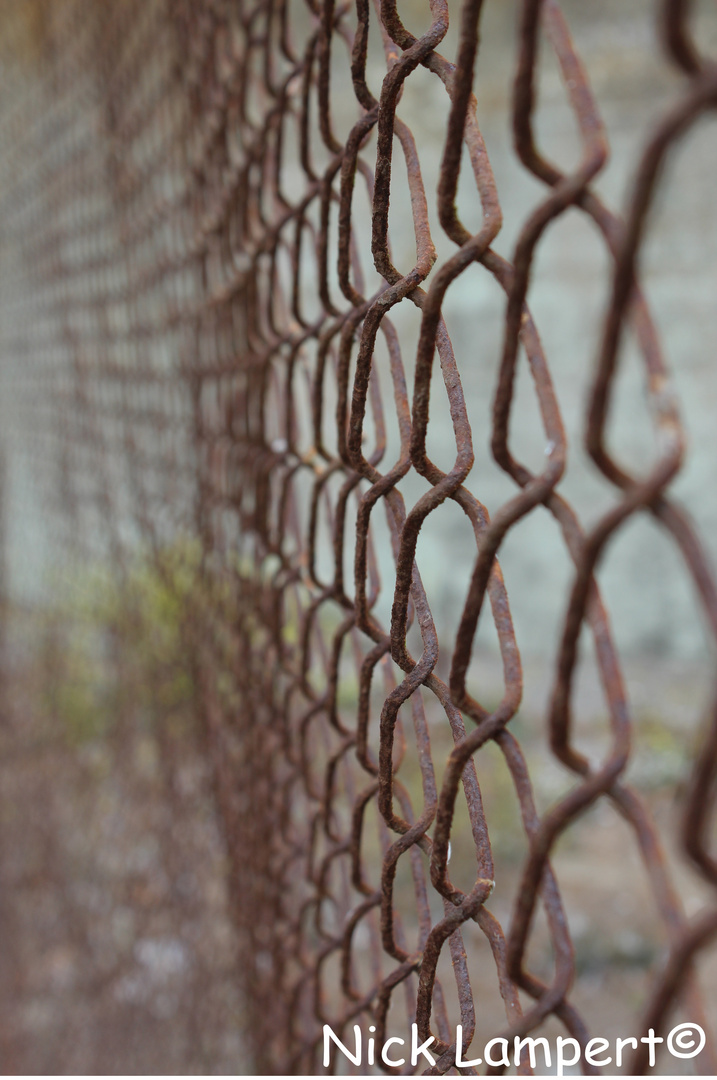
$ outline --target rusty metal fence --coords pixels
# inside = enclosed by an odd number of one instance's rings
[[[227,840],[251,1050],[257,1071],[321,1072],[325,1023],[351,1048],[355,1023],[379,1045],[416,1022],[421,1043],[432,1035],[438,1074],[455,1065],[457,1023],[466,1049],[475,1037],[562,1031],[584,1045],[597,1032],[575,1001],[575,956],[554,856],[562,839],[595,803],[609,801],[623,818],[646,871],[665,950],[648,971],[630,1034],[665,1033],[677,1003],[709,1029],[694,965],[717,933],[717,868],[711,847],[717,756],[717,703],[703,729],[680,793],[679,848],[708,888],[700,913],[689,918],[650,803],[623,778],[635,754],[633,716],[595,571],[608,544],[635,514],[652,514],[678,550],[713,638],[717,637],[717,591],[698,536],[668,489],[683,464],[685,437],[667,364],[638,273],[648,218],[665,162],[679,138],[717,102],[717,69],[695,46],[686,0],[665,0],[656,18],[664,64],[676,71],[673,103],[635,152],[637,169],[624,217],[607,207],[594,188],[608,155],[608,137],[565,17],[557,0],[521,0],[511,56],[514,161],[543,185],[508,257],[500,256],[501,204],[483,137],[474,79],[491,39],[481,40],[481,1],[309,0],[1,0],[0,313],[5,384],[24,432],[28,468],[40,477],[51,557],[103,565],[126,582],[144,559],[176,595],[183,662],[190,674]],[[615,493],[610,508],[586,529],[561,491],[568,445],[550,365],[528,303],[531,275],[542,238],[569,211],[589,218],[608,255],[609,298],[595,348],[583,437],[590,457]],[[571,571],[547,705],[522,701],[521,656],[499,560],[501,547],[519,522],[546,509],[555,521]],[[481,395],[492,402],[490,433],[473,427],[460,376],[477,361],[453,346],[443,308],[464,275],[490,275],[503,294],[503,339],[497,355],[481,361]],[[454,503],[474,538],[472,561],[442,571],[460,584],[462,600],[451,635],[438,633],[422,578],[421,530]],[[607,434],[624,337],[637,342],[654,432],[653,461],[641,473],[611,450]],[[480,769],[490,746],[490,770],[504,772],[513,833],[523,845],[504,926],[490,909],[497,880]],[[576,126],[576,167],[563,172],[542,149],[535,125],[538,73],[546,49],[557,61]],[[580,636],[591,640],[603,695],[600,757],[583,753],[572,724]],[[537,717],[533,735],[572,779],[550,806],[538,807],[514,719],[528,709]],[[519,366],[529,369],[546,450],[530,467],[518,458],[511,422]],[[422,124],[402,119],[402,95],[419,77],[446,106],[441,148],[427,144]],[[494,623],[502,668],[502,694],[486,700],[475,662],[478,621]],[[484,506],[473,441],[487,440],[514,493],[499,505]],[[428,414],[450,412],[437,453]],[[482,1027],[490,996],[502,1001],[504,1019]],[[440,157],[437,185],[425,183],[426,155]],[[646,1069],[648,1046],[638,1043],[629,1068]],[[549,965],[531,960],[535,939],[543,940]]]

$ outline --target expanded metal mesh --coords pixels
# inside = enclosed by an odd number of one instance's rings
[[[638,261],[663,162],[680,136],[717,102],[717,73],[694,46],[684,0],[666,0],[658,20],[665,59],[682,73],[674,103],[645,141],[624,221],[609,209],[592,188],[609,153],[600,113],[558,2],[522,0],[513,53],[512,129],[517,158],[545,189],[521,228],[510,260],[496,253],[502,214],[472,86],[480,63],[481,2],[332,0],[4,0],[0,121],[0,307],[4,361],[44,494],[50,556],[105,564],[129,581],[138,559],[148,558],[178,602],[184,658],[204,725],[228,847],[251,1048],[258,1071],[320,1072],[324,1023],[352,1047],[354,1023],[380,1044],[415,1021],[445,1073],[455,1063],[457,1023],[469,1047],[487,994],[500,994],[506,1020],[485,1035],[524,1035],[553,1019],[583,1046],[596,1031],[573,1003],[574,955],[560,884],[549,860],[562,836],[598,799],[614,803],[645,866],[668,953],[653,965],[633,1033],[664,1032],[676,1001],[685,999],[692,1020],[708,1026],[692,963],[717,932],[716,898],[689,920],[648,804],[624,779],[634,727],[617,651],[593,571],[608,543],[632,516],[647,510],[665,528],[693,580],[712,636],[717,638],[717,591],[691,523],[666,492],[683,463],[685,439],[659,338],[639,282]],[[612,508],[586,531],[560,489],[568,447],[548,358],[526,300],[537,248],[553,222],[574,209],[590,218],[609,255],[610,297],[601,327],[583,435],[592,460],[615,491]],[[547,810],[537,808],[525,755],[511,727],[522,698],[521,658],[497,554],[515,526],[544,507],[553,516],[572,570],[541,739],[575,779]],[[483,503],[462,376],[477,361],[453,346],[443,312],[458,282],[476,273],[494,278],[505,297],[500,355],[481,361],[481,395],[492,402],[490,449],[515,493],[489,512]],[[475,542],[472,562],[442,568],[464,597],[452,635],[438,633],[421,575],[420,531],[452,501],[465,516]],[[609,451],[606,433],[622,341],[630,327],[639,348],[655,434],[654,457],[642,474]],[[505,927],[490,910],[496,874],[479,779],[481,756],[497,745],[518,804],[511,829],[526,843]],[[710,888],[717,886],[717,867],[710,848],[717,755],[717,705],[681,793],[681,847]],[[578,165],[564,173],[544,153],[533,127],[540,48],[553,50],[577,126]],[[574,742],[572,693],[581,631],[592,638],[604,699],[601,757],[590,760]],[[540,468],[521,463],[510,426],[518,364],[529,367],[547,447]],[[402,94],[421,73],[446,104],[442,145],[431,144],[414,109],[411,128],[402,117]],[[479,619],[494,623],[502,664],[503,696],[485,701],[474,662]],[[447,403],[451,421],[436,455],[428,417]],[[528,952],[540,933],[548,943],[551,970],[537,974]],[[441,158],[436,188],[424,181],[429,157]],[[647,1066],[644,1043],[630,1062],[634,1072]]]

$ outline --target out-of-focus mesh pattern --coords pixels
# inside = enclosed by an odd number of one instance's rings
[[[146,557],[180,601],[181,631],[230,852],[232,901],[239,930],[251,1047],[259,1071],[318,1071],[325,1023],[352,1046],[355,1022],[378,1043],[415,1020],[445,1073],[454,1064],[456,1023],[469,1046],[483,995],[500,994],[506,1021],[492,1035],[536,1033],[551,1016],[584,1046],[593,1032],[571,1000],[575,961],[559,883],[548,859],[563,835],[598,799],[612,802],[626,821],[649,877],[669,957],[654,969],[638,1027],[662,1032],[682,994],[694,1020],[707,1024],[691,962],[717,932],[717,902],[688,920],[647,805],[621,778],[631,757],[632,720],[611,629],[593,574],[609,539],[639,510],[654,514],[680,552],[716,637],[717,593],[694,530],[666,490],[683,463],[684,435],[653,320],[640,289],[637,261],[662,164],[677,139],[717,100],[717,73],[694,46],[683,0],[666,0],[659,20],[666,61],[683,72],[675,103],[645,142],[624,222],[603,203],[591,187],[608,156],[600,113],[557,1],[522,0],[514,54],[513,137],[521,165],[545,187],[508,260],[495,252],[502,214],[473,91],[481,21],[480,0],[451,4],[444,2],[297,0],[3,0],[0,190],[0,313],[3,349],[36,474],[41,477],[53,556],[107,565],[121,578]],[[536,250],[553,221],[574,208],[592,221],[610,255],[610,295],[595,363],[584,435],[592,460],[614,488],[614,506],[586,532],[560,490],[567,442],[550,366],[526,299]],[[573,570],[542,738],[574,776],[574,784],[545,812],[537,810],[526,760],[511,727],[523,693],[520,655],[497,555],[513,526],[542,507],[555,519]],[[514,495],[487,513],[460,374],[475,358],[455,352],[442,310],[456,283],[466,274],[491,275],[505,295],[503,349],[483,371],[483,396],[493,402],[490,441],[494,459],[514,483]],[[419,536],[428,517],[444,513],[449,499],[464,513],[475,540],[473,565],[444,567],[464,587],[456,634],[440,641],[422,581]],[[499,748],[518,803],[512,828],[527,840],[508,926],[490,913],[495,869],[476,765],[491,741]],[[621,342],[630,330],[640,349],[655,435],[653,463],[642,474],[612,454],[605,437]],[[710,839],[717,758],[717,706],[682,794],[682,848],[709,886],[717,885]],[[576,167],[564,173],[545,155],[533,126],[539,46],[556,56],[576,125]],[[571,692],[581,631],[592,637],[604,698],[603,756],[589,761],[572,738]],[[437,153],[402,117],[401,94],[422,73],[447,110],[437,189],[423,183],[422,156]],[[528,365],[546,445],[541,468],[517,458],[510,427],[517,364]],[[472,660],[478,618],[495,623],[505,686],[500,700],[484,700]],[[451,441],[435,464],[428,447],[433,412],[449,409]],[[539,979],[528,957],[536,926],[549,942],[553,968]],[[490,946],[477,967],[471,958],[480,933]],[[644,1068],[648,1047],[640,1045],[631,1067]]]

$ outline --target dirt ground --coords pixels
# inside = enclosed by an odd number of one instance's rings
[[[228,912],[224,851],[214,815],[208,779],[191,736],[159,739],[139,717],[131,717],[109,734],[83,739],[71,735],[47,706],[36,628],[26,624],[22,641],[13,634],[5,673],[0,741],[0,1002],[0,1067],[3,1073],[54,1074],[251,1073],[242,1048],[240,1006],[237,994],[233,934]]]

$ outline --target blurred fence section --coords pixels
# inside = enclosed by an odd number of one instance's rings
[[[578,4],[531,0],[515,3],[298,0],[2,0],[0,139],[0,325],[11,603],[7,633],[31,612],[43,651],[44,704],[29,693],[23,707],[87,746],[108,738],[120,757],[148,732],[179,808],[187,750],[208,769],[225,841],[248,1059],[259,1072],[320,1072],[324,1023],[353,1049],[355,1023],[380,1043],[417,1025],[443,1074],[455,1064],[457,1023],[475,1055],[490,1036],[563,1031],[584,1046],[592,1035],[663,1033],[680,1014],[710,1029],[701,987],[717,980],[707,949],[717,930],[717,869],[711,849],[717,746],[717,705],[704,706],[717,628],[716,584],[691,518],[670,496],[687,451],[678,400],[640,269],[649,253],[651,210],[673,149],[717,103],[717,68],[700,53],[686,2],[665,0],[657,18],[641,3],[629,26],[653,27],[654,123],[620,145],[621,169],[635,172],[622,218],[598,194],[609,141],[569,24],[590,48],[598,33]],[[624,534],[644,537],[622,577],[604,579],[622,613],[626,595],[640,612],[634,633],[613,632],[602,587],[602,558]],[[689,644],[681,653],[649,598],[674,594]],[[680,234],[703,280],[709,225]],[[648,1046],[639,1043],[627,1068],[644,1069]],[[558,273],[553,293],[541,292],[541,269]],[[714,19],[698,11],[702,40],[714,35]],[[512,212],[503,229],[501,184]],[[560,123],[540,120],[544,100]],[[651,578],[644,553],[660,552]],[[711,1034],[700,1061],[711,1071]],[[687,677],[673,662],[690,653]],[[687,213],[677,197],[664,213]],[[642,662],[643,690],[630,682]]]

